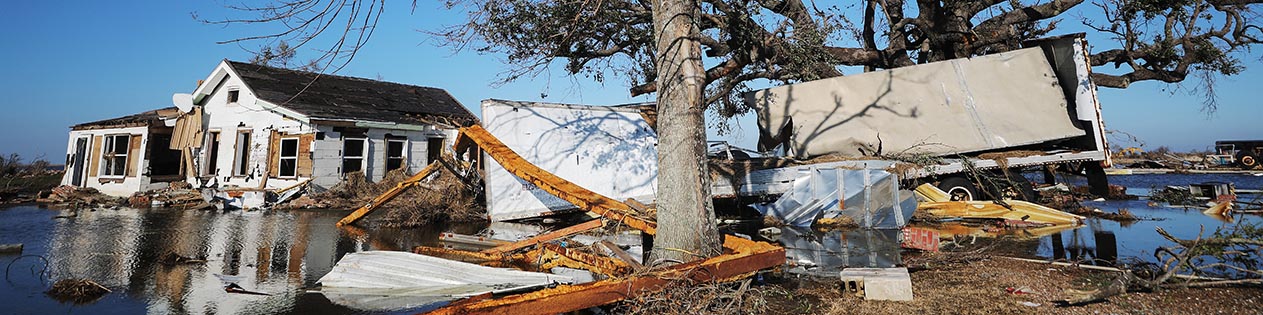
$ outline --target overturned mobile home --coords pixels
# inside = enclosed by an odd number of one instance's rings
[[[1111,163],[1101,112],[1082,33],[1028,42],[1028,48],[972,58],[951,60],[776,87],[747,94],[747,101],[759,115],[760,148],[803,160],[829,155],[848,158],[941,157],[942,163],[904,169],[903,179],[926,179],[961,200],[1032,197],[1029,187],[974,187],[978,171],[987,171],[1004,182],[1024,182],[1012,173],[1026,167],[1061,165],[1085,172],[1094,194],[1105,195],[1108,189],[1103,168]],[[1017,192],[1012,196],[985,196],[1005,190]]]
[[[199,188],[214,188],[232,198],[306,184],[320,190],[340,183],[348,174],[359,172],[371,180],[379,180],[389,171],[402,168],[414,173],[438,158],[443,146],[451,144],[456,128],[475,123],[477,118],[443,89],[283,69],[225,60],[217,65],[191,94],[175,94],[176,109],[166,110],[178,118],[166,117],[162,126],[96,123],[75,126],[68,149],[69,161],[66,183],[78,186],[115,181],[127,183],[130,177],[139,177],[135,183],[119,189],[101,191],[117,195],[126,195],[145,188],[149,176],[174,176]],[[124,162],[131,168],[115,167],[115,159]],[[170,135],[150,138],[147,133]]]

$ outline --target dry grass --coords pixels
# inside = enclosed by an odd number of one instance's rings
[[[72,302],[76,304],[83,304],[92,302],[113,291],[95,282],[85,279],[64,279],[57,282],[45,293],[57,300],[65,302]]]
[[[692,285],[683,281],[678,281],[668,285],[667,289],[655,293],[645,294],[619,303],[614,306],[614,313],[623,314],[679,314],[690,315],[713,314],[765,314],[769,309],[765,288],[752,285],[751,279],[739,282],[725,283],[711,283]]]
[[[937,253],[918,258],[919,262],[908,261],[916,269],[911,273],[914,298],[912,302],[868,301],[856,296],[842,293],[838,280],[803,280],[780,284],[789,293],[770,302],[774,305],[772,312],[782,314],[1075,314],[1258,314],[1263,311],[1263,289],[1252,287],[1166,290],[1152,293],[1130,293],[1114,297],[1104,302],[1079,306],[1059,307],[1053,301],[1066,298],[1066,289],[1092,289],[1100,287],[1112,279],[1112,273],[1089,271],[1074,267],[1062,267],[1000,259],[972,251],[961,253]],[[1009,294],[1008,288],[1021,288],[1029,294]],[[1039,304],[1029,307],[1025,303]]]

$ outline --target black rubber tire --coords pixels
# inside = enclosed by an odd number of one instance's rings
[[[983,197],[980,192],[972,182],[963,177],[954,176],[952,177],[948,177],[940,181],[936,186],[943,191],[948,193],[952,201],[965,201],[978,200]]]
[[[1035,192],[1031,182],[1016,171],[1010,171],[1006,181],[1004,173],[998,172],[992,175],[999,181],[995,183],[996,187],[988,187],[988,191],[991,196],[1001,196],[1005,199],[1010,199],[1028,201],[1036,201],[1039,195]]]
[[[1237,162],[1240,168],[1244,170],[1249,170],[1259,168],[1260,162],[1257,157],[1252,154],[1248,153],[1240,153],[1237,158]]]

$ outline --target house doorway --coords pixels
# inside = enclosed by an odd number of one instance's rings
[[[72,157],[72,162],[73,173],[71,186],[83,187],[85,170],[85,166],[88,143],[88,137],[81,137],[76,139],[74,153]]]
[[[169,148],[172,136],[165,133],[155,133],[150,136],[148,160],[149,160],[149,174],[152,182],[168,182],[182,180],[181,167],[180,163],[181,157],[181,152],[177,150],[173,150]]]

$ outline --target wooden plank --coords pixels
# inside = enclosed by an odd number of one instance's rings
[[[501,254],[510,252],[541,243],[576,234],[603,226],[602,219],[596,219],[550,232],[541,234],[536,236],[505,245],[501,245],[481,252],[491,254]]]
[[[638,270],[642,269],[644,266],[632,257],[630,254],[623,250],[617,245],[607,240],[601,240],[600,244],[613,254],[613,256],[619,259],[633,268],[633,269]]]
[[[139,168],[141,147],[143,136],[141,135],[129,135],[129,151],[127,156],[126,169],[126,177],[137,177]]]
[[[102,150],[102,146],[103,136],[99,135],[94,136],[90,157],[90,167],[88,171],[89,177],[97,177],[99,170],[99,163],[101,159]]]
[[[279,169],[280,135],[278,131],[272,130],[269,137],[268,158],[267,164],[268,168],[268,177],[277,177],[279,173]]]
[[[298,155],[297,164],[297,177],[311,177],[313,170],[313,160],[311,152],[313,141],[314,143],[314,134],[307,134],[299,135]]]

